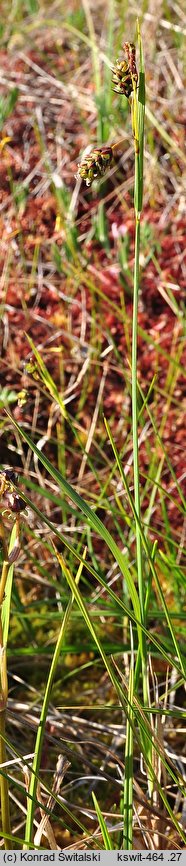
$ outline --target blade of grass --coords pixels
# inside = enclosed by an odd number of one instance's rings
[[[140,62],[139,83],[138,100],[136,87],[134,87],[134,100],[132,116],[132,121],[134,132],[135,160],[135,190],[134,194],[135,214],[135,250],[134,273],[133,308],[132,349],[132,419],[133,441],[134,486],[134,498],[136,517],[136,549],[138,580],[141,620],[145,625],[145,612],[144,605],[145,591],[143,575],[143,568],[141,536],[139,526],[141,518],[139,471],[138,436],[138,422],[139,418],[138,407],[137,361],[138,310],[139,278],[140,231],[140,222],[143,199],[143,160],[144,138],[145,93],[145,82],[142,43],[139,28],[138,29],[138,40],[140,52]],[[147,670],[147,661],[146,644],[143,635],[142,644],[142,655],[141,660],[142,664],[144,696],[145,703],[148,703]]]
[[[174,821],[175,825],[178,829],[178,822],[174,820],[174,816],[161,785],[158,782],[157,777],[154,771],[150,757],[152,753],[152,730],[139,701],[133,695],[133,676],[131,676],[132,704],[129,691],[126,698],[119,684],[119,680],[115,676],[112,665],[105,654],[103,647],[95,631],[93,624],[83,600],[78,587],[75,583],[74,579],[65,563],[62,555],[55,550],[57,558],[61,565],[68,583],[75,596],[77,602],[88,628],[94,639],[112,683],[118,694],[122,706],[124,706],[127,719],[137,739],[135,727],[133,723],[133,709],[136,715],[136,709],[140,708],[140,711],[135,720],[138,720],[140,727],[143,732],[142,749],[144,759],[149,771],[149,778],[151,778],[151,787],[154,782],[159,785],[159,791],[167,808],[169,813]],[[171,776],[174,780],[179,785],[178,779],[165,760],[161,744],[158,740],[153,731],[153,747],[161,757]],[[130,772],[128,775],[128,782],[130,778],[130,790],[127,782],[126,796],[128,801],[128,795],[130,791],[130,801],[131,799],[131,751],[130,753]],[[130,734],[128,745],[133,752],[133,742]],[[149,748],[146,749],[147,737],[149,741]],[[181,791],[183,791],[183,781],[181,777]],[[185,842],[185,834],[183,833],[182,837]],[[118,671],[117,665],[115,666]]]
[[[71,590],[74,596],[85,621],[88,629],[94,640],[109,676],[112,683],[118,694],[120,700],[122,701],[122,690],[118,683],[117,679],[114,673],[112,665],[109,660],[104,650],[101,642],[96,633],[94,626],[83,599],[78,587],[75,583],[73,576],[70,571],[67,567],[64,559],[61,553],[58,552],[53,544],[57,559],[61,566],[62,572],[64,572],[66,579]]]
[[[128,713],[126,727],[125,762],[124,760],[125,771],[123,801],[123,844],[122,846],[124,850],[131,850],[133,846],[133,724],[134,720],[133,705],[134,679],[134,665],[133,646],[132,627],[131,629],[131,655],[129,679],[128,692]]]
[[[155,581],[169,628],[176,654],[179,660],[182,673],[185,679],[186,673],[186,660],[180,650],[171,621],[162,589],[158,577],[145,533],[136,510],[126,477],[114,442],[112,436],[108,423],[105,418],[105,424],[108,434],[120,472],[124,486],[127,492],[131,508],[138,526],[141,539],[153,577]],[[148,700],[143,702],[148,704]]]
[[[128,711],[127,706],[130,705],[134,718],[134,723],[132,717],[130,721],[133,731],[133,735],[140,748],[138,732],[137,731],[138,727],[144,730],[144,735],[149,738],[151,745],[161,759],[164,766],[171,778],[179,789],[181,793],[184,797],[185,791],[184,781],[179,770],[176,778],[174,765],[169,757],[169,764],[165,756],[162,744],[155,733],[152,730],[145,711],[142,707],[139,699],[133,693],[133,705],[130,704],[128,688],[123,674],[120,670],[116,662],[114,661],[115,667],[125,687],[122,692],[125,694],[126,707],[125,711],[128,719]],[[185,844],[186,840],[185,833],[181,830],[180,824],[175,815],[166,796],[164,789],[159,781],[153,766],[149,759],[150,750],[145,750],[142,740],[142,749],[143,757],[153,783],[156,786],[161,798],[172,821]],[[153,744],[152,741],[152,735],[153,737]]]
[[[102,834],[105,849],[108,850],[113,850],[114,846],[113,847],[112,843],[104,817],[102,813],[95,794],[96,793],[92,792],[92,797],[99,823]]]
[[[32,441],[27,432],[20,427],[10,413],[6,409],[6,413],[13,424],[20,434],[37,456],[40,461],[49,473],[55,480],[65,493],[83,513],[91,526],[100,536],[104,540],[111,551],[121,570],[121,572],[126,581],[136,617],[139,623],[140,619],[140,611],[138,595],[132,576],[127,565],[126,558],[107,529],[99,518],[85,501],[72,487],[69,483],[51,463],[48,459],[37,447]],[[141,631],[139,628],[139,641],[141,645]]]
[[[73,592],[72,595],[68,603],[62,622],[50,669],[48,676],[40,719],[36,740],[34,757],[31,774],[31,779],[29,789],[29,798],[27,804],[27,818],[26,820],[24,850],[30,844],[32,837],[35,803],[39,773],[45,726],[52,687],[65,635],[72,609],[74,598]],[[75,585],[78,584],[81,574],[86,551],[85,551],[83,555],[82,561],[79,566],[75,580]]]
[[[107,592],[116,605],[116,610],[118,606],[132,622],[141,629],[148,640],[150,642],[157,648],[159,655],[165,659],[169,665],[173,665],[177,671],[181,679],[181,685],[184,681],[185,677],[183,678],[182,672],[176,659],[169,656],[164,645],[162,644],[154,634],[150,632],[137,620],[135,615],[111,588],[101,576],[98,572],[96,572],[89,562],[87,566],[88,571],[98,580],[100,584]],[[63,534],[58,531],[55,526],[37,507],[32,501],[27,498],[24,493],[24,500],[35,513],[41,521],[45,523],[56,536],[68,549],[78,561],[83,561],[80,554],[67,540]],[[86,569],[86,560],[84,565]],[[55,583],[56,589],[58,585]]]
[[[6,746],[5,742],[6,726],[6,708],[8,696],[7,659],[7,644],[9,628],[10,612],[13,574],[14,568],[12,564],[10,567],[8,562],[4,561],[2,571],[0,585],[0,655],[1,653],[0,664],[1,692],[0,725],[0,767],[2,768],[6,761]],[[9,785],[7,777],[0,769],[0,791],[1,807],[2,835],[4,839],[4,845],[5,849],[12,848],[11,839],[11,830],[9,804]],[[14,526],[11,535],[9,549],[10,554],[16,542],[16,527]]]

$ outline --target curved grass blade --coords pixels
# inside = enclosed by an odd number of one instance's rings
[[[120,458],[111,433],[107,420],[105,418],[105,424],[107,431],[113,450],[117,463],[128,497],[131,508],[134,516],[138,525],[139,531],[144,549],[147,556],[151,571],[156,584],[163,608],[177,657],[178,657],[183,676],[186,677],[186,659],[180,651],[179,645],[177,640],[175,634],[169,614],[165,599],[155,567],[153,559],[150,553],[149,546],[140,520],[137,514],[136,510],[126,477],[122,466]]]
[[[37,447],[33,442],[27,432],[20,427],[10,413],[6,409],[6,413],[16,429],[36,455],[45,468],[62,489],[67,496],[71,499],[79,510],[84,514],[92,528],[104,540],[118,564],[122,574],[127,583],[128,591],[131,598],[136,618],[140,623],[140,607],[138,595],[134,582],[126,561],[126,558],[107,529],[99,518],[85,501],[73,488],[69,483],[51,463],[48,459]],[[139,642],[141,646],[142,637],[140,628],[138,625]]]
[[[114,601],[117,609],[118,606],[126,616],[130,620],[143,631],[147,638],[157,650],[160,655],[169,665],[173,665],[177,671],[180,678],[180,684],[181,686],[185,679],[178,663],[176,659],[169,656],[166,648],[153,633],[151,634],[146,627],[140,624],[132,610],[115,594],[111,587],[109,587],[102,577],[96,572],[89,562],[87,566],[89,571],[106,591],[113,601]],[[42,521],[49,527],[54,534],[67,548],[79,562],[83,561],[80,554],[68,541],[62,533],[58,531],[55,525],[48,519],[46,515],[42,513],[32,501],[24,494],[24,500],[40,519]],[[84,563],[86,569],[86,560]]]
[[[34,758],[33,762],[29,792],[30,797],[28,801],[27,812],[27,817],[25,831],[25,840],[24,847],[27,847],[32,838],[33,822],[34,817],[35,803],[39,773],[43,741],[45,730],[45,726],[52,686],[58,663],[66,631],[71,613],[74,597],[73,592],[68,604],[63,619],[60,630],[51,665],[47,681],[41,714],[37,733]],[[75,580],[75,584],[77,585],[81,575],[83,565],[83,561],[82,561],[79,566]],[[84,553],[83,559],[86,557]]]
[[[102,834],[105,849],[108,850],[113,850],[114,846],[112,844],[109,832],[103,815],[94,792],[92,792],[92,797],[99,823]]]

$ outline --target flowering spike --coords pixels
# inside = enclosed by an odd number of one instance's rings
[[[112,81],[115,86],[115,92],[122,94],[124,94],[128,99],[131,94],[133,89],[132,79],[128,63],[125,60],[121,62],[117,60],[115,65],[112,70],[113,74],[112,77]]]
[[[110,167],[113,161],[113,156],[112,147],[106,146],[102,146],[93,149],[88,155],[84,157],[79,165],[79,175],[82,179],[86,181],[86,185],[89,187],[92,183],[95,178],[103,176],[108,168]]]
[[[136,65],[136,54],[135,47],[133,43],[125,42],[123,48],[127,55],[127,60],[119,61],[117,60],[115,65],[112,70],[113,73],[112,80],[115,86],[114,91],[118,93],[123,94],[128,98],[129,98],[134,89],[134,81],[137,85],[138,75]]]
[[[136,65],[136,49],[134,44],[129,42],[125,42],[123,46],[123,48],[127,56],[128,60],[129,69],[133,79],[137,83],[138,79],[138,75]]]

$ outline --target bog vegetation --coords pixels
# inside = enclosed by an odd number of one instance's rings
[[[88,0],[55,1],[19,0],[2,6],[0,37],[0,129],[1,319],[0,526],[1,558],[0,603],[1,681],[0,740],[1,846],[8,849],[181,849],[186,847],[185,812],[185,719],[186,715],[185,592],[186,535],[185,508],[185,344],[184,183],[186,161],[184,150],[184,38],[186,26],[183,5],[161,0],[154,9],[150,3],[139,7],[116,0],[100,0],[96,7]]]

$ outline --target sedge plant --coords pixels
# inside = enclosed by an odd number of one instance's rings
[[[137,353],[140,236],[141,215],[143,203],[143,159],[145,95],[143,56],[141,36],[138,28],[139,64],[139,73],[136,64],[135,48],[133,43],[124,43],[125,59],[116,63],[113,69],[113,80],[114,88],[121,98],[126,97],[131,110],[132,133],[134,142],[135,174],[134,206],[135,214],[135,251],[133,297],[132,372],[132,420],[133,442],[134,498],[131,494],[121,461],[112,437],[109,424],[105,423],[107,436],[112,449],[114,465],[119,471],[126,493],[131,512],[131,524],[135,525],[136,561],[137,585],[135,571],[128,566],[128,559],[116,542],[114,538],[96,512],[96,506],[91,507],[54,466],[32,440],[27,431],[23,429],[12,419],[14,426],[43,466],[51,481],[55,482],[60,491],[60,502],[66,497],[69,511],[71,501],[77,513],[81,513],[89,530],[99,536],[113,557],[127,589],[129,604],[108,586],[101,575],[86,560],[86,550],[80,547],[75,550],[53,523],[23,494],[24,500],[55,536],[55,541],[51,545],[55,560],[70,591],[70,599],[62,620],[48,676],[36,741],[34,758],[30,768],[30,777],[24,847],[32,846],[35,809],[39,799],[38,787],[44,734],[51,692],[67,627],[74,607],[76,605],[101,659],[126,720],[125,775],[120,805],[123,818],[123,828],[119,840],[121,847],[128,849],[133,847],[133,749],[134,738],[140,749],[147,772],[150,801],[153,806],[153,790],[155,786],[173,825],[185,844],[185,836],[172,809],[157,775],[154,757],[161,762],[175,784],[183,791],[181,778],[175,775],[174,766],[167,762],[152,717],[153,709],[150,705],[148,677],[147,643],[149,636],[147,625],[149,598],[153,579],[169,631],[170,640],[162,644],[154,632],[150,636],[151,644],[169,666],[171,659],[171,650],[174,667],[182,683],[185,676],[185,661],[179,649],[158,578],[156,567],[156,543],[152,550],[148,541],[148,532],[144,532],[141,518],[138,433],[139,423],[139,387],[137,379]],[[81,579],[82,568],[89,571],[107,592],[117,611],[131,623],[131,659],[128,682],[119,666],[108,654],[93,622],[81,588]],[[79,167],[79,175],[89,188],[94,180],[101,178],[117,159],[117,145],[105,145],[101,147],[95,146],[91,152],[83,158]],[[38,377],[51,399],[57,405],[63,420],[74,430],[57,387],[46,367],[38,350],[29,338],[29,344],[35,358]],[[97,798],[93,792],[93,802],[105,848],[110,849],[114,847],[113,832],[108,829]],[[65,546],[78,564],[75,576],[56,546],[59,541]],[[7,808],[8,793],[5,787],[2,791],[5,804],[4,839],[10,837],[10,826]],[[138,645],[137,655],[134,651],[133,629],[137,633]],[[148,560],[149,578],[145,586],[145,564]],[[77,827],[85,833],[85,827],[77,820]],[[64,802],[62,810],[72,817]],[[12,496],[11,505],[16,495],[13,484]],[[143,704],[140,698],[142,680]],[[7,698],[7,687],[4,699],[4,709]],[[2,727],[1,738],[3,744],[4,736]],[[10,569],[11,559],[5,567]],[[142,394],[142,406],[146,408]],[[45,497],[45,490],[39,493]]]
[[[134,143],[135,167],[134,208],[135,212],[135,247],[134,270],[133,299],[132,359],[132,420],[133,442],[134,490],[134,503],[136,515],[136,553],[140,610],[141,623],[144,627],[146,621],[145,602],[145,587],[143,567],[143,555],[140,528],[141,515],[140,502],[139,464],[138,441],[138,423],[139,417],[138,400],[137,361],[138,313],[139,281],[140,230],[143,201],[143,164],[144,142],[145,92],[145,78],[142,43],[140,31],[138,25],[139,67],[139,83],[136,62],[136,50],[133,43],[125,42],[123,47],[127,58],[121,61],[117,61],[113,69],[113,78],[114,90],[122,96],[124,95],[130,102],[132,130]],[[86,181],[86,185],[90,186],[95,178],[101,177],[117,157],[117,144],[106,147],[94,148],[88,156],[83,159],[79,167],[79,173],[81,178]],[[143,634],[137,660],[135,674],[135,685],[138,686],[140,671],[142,669],[144,704],[148,705],[149,698],[146,641]]]

